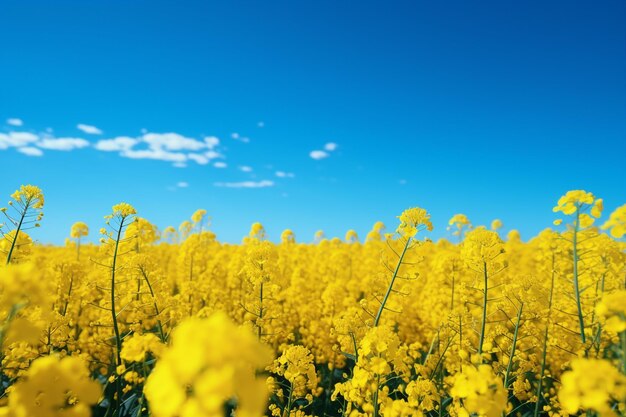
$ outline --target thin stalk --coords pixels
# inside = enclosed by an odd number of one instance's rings
[[[381,303],[381,305],[375,317],[373,326],[376,327],[378,326],[381,316],[390,295],[392,291],[395,280],[398,274],[403,261],[403,259],[406,253],[408,248],[411,241],[411,237],[408,237],[395,269],[385,295]]]
[[[259,313],[258,317],[259,319],[259,323],[262,323],[263,315],[263,282],[260,283],[259,300]],[[262,324],[258,324],[257,326],[258,340],[261,340],[262,334]]]
[[[380,387],[380,375],[378,375],[377,378],[376,386],[376,390],[373,397],[373,402],[374,410],[373,417],[379,417],[379,416],[378,395]]]
[[[290,412],[292,407],[293,395],[293,386],[294,385],[290,384],[290,390],[287,405],[283,412],[283,417],[290,417]]]
[[[62,314],[62,316],[66,317],[65,316],[67,312],[68,306],[72,291],[73,287],[73,272],[70,276],[70,280],[68,292],[66,301],[65,302]]]
[[[451,294],[450,311],[453,311],[454,309],[454,304],[455,286],[455,278],[454,269],[452,275],[451,290]]]
[[[513,363],[513,359],[515,355],[516,351],[516,347],[519,331],[521,317],[524,304],[522,302],[518,311],[516,323],[514,331],[513,340],[506,372],[504,381],[504,385],[505,389],[508,389],[509,378],[512,370]]]
[[[117,259],[122,230],[124,225],[125,217],[121,217],[120,225],[117,231],[117,237],[115,243],[111,273],[111,309],[116,348],[116,364],[118,367],[122,364],[121,353],[122,343],[117,318],[115,303],[115,280]],[[116,387],[117,397],[115,415],[119,416],[122,394],[121,379],[116,375]]]
[[[481,329],[478,348],[478,354],[482,356],[482,351],[485,335],[487,315],[488,293],[488,277],[487,266],[486,262],[483,262],[484,279],[483,302],[483,309],[482,316]]]
[[[11,246],[7,256],[6,265],[10,264],[12,257],[13,252],[15,248],[22,225],[26,214],[30,204],[30,200],[27,200],[23,210],[22,211],[19,223],[15,231],[15,234],[11,243]]]
[[[584,320],[582,309],[579,285],[578,266],[578,253],[577,249],[578,239],[578,233],[580,225],[580,206],[578,206],[576,213],[576,217],[573,234],[573,278],[574,290],[576,299],[578,316],[581,339],[583,344],[586,343]]]
[[[163,343],[166,343],[166,339],[164,335],[163,327],[161,321],[159,317],[160,315],[160,310],[150,281],[145,271],[141,267],[140,270],[147,284],[150,293],[153,300],[153,305],[155,310],[155,314],[157,318],[157,322],[159,334],[160,338]]]
[[[553,296],[554,285],[555,275],[555,256],[553,251],[552,253],[552,264],[551,285],[549,299],[548,310],[548,314],[545,331],[544,333],[543,344],[542,360],[540,373],[536,395],[537,397],[533,414],[533,417],[538,417],[539,409],[541,402],[543,386],[543,379],[545,374],[547,359],[548,338],[549,334],[549,326],[551,318],[551,312]]]

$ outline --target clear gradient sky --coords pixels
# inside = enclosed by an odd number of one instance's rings
[[[394,228],[400,211],[415,204],[431,211],[435,226],[432,238],[446,236],[446,221],[455,213],[465,213],[477,225],[501,218],[507,230],[517,227],[525,240],[552,223],[554,202],[568,189],[586,189],[605,199],[606,214],[626,201],[626,4],[623,0],[589,1],[335,1],[203,1],[3,0],[0,4],[0,193],[3,200],[23,183],[39,185],[46,195],[45,220],[33,236],[43,242],[61,243],[75,220],[88,222],[94,239],[112,205],[125,200],[158,226],[177,225],[198,208],[206,208],[213,219],[212,228],[223,241],[238,242],[254,221],[261,221],[275,240],[283,229],[292,227],[299,241],[311,241],[316,229],[341,238],[350,227],[363,236],[377,219]]]

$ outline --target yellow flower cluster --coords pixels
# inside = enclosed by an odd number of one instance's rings
[[[344,239],[327,237],[319,230],[313,243],[299,243],[291,229],[273,237],[261,223],[254,223],[240,244],[221,243],[210,229],[206,210],[198,210],[178,227],[166,227],[162,232],[127,203],[117,204],[102,223],[100,244],[85,242],[90,226],[79,221],[71,228],[65,246],[35,245],[25,231],[31,226],[19,218],[40,220],[44,197],[38,188],[26,185],[13,194],[13,203],[0,216],[6,216],[0,248],[7,256],[0,269],[0,416],[210,417],[214,416],[335,417],[563,417],[571,415],[623,416],[626,411],[626,244],[624,236],[624,206],[618,208],[600,228],[593,223],[603,212],[602,200],[585,191],[571,191],[559,200],[554,210],[567,217],[567,224],[523,241],[516,230],[501,234],[502,222],[472,226],[466,215],[456,215],[448,222],[455,238],[432,241],[421,236],[433,227],[429,212],[416,206],[405,211],[388,234],[383,223],[377,221],[362,241],[354,230],[348,230]]]
[[[0,415],[10,417],[64,417],[68,416],[77,417],[91,417],[91,406],[96,404],[101,396],[101,386],[96,382],[90,379],[89,372],[83,361],[76,357],[67,357],[60,359],[55,355],[37,358],[31,365],[21,380],[11,387],[7,406],[0,409]]]
[[[29,206],[35,209],[39,209],[43,208],[44,204],[44,196],[42,191],[39,187],[31,185],[22,185],[20,189],[14,192],[11,196],[12,199],[21,204],[25,206]]]
[[[580,410],[587,410],[598,413],[598,415],[612,417],[617,416],[624,412],[623,402],[626,398],[626,376],[613,366],[608,361],[595,359],[574,359],[571,364],[571,370],[564,373],[561,379],[562,385],[559,390],[558,397],[562,407],[570,415],[575,414]],[[622,401],[621,408],[617,412],[611,406],[617,401]]]
[[[198,417],[222,415],[225,406],[229,400],[236,399],[237,415],[244,417],[262,416],[267,397],[265,381],[256,375],[256,371],[264,368],[271,360],[272,353],[268,347],[261,344],[249,330],[235,326],[225,314],[216,314],[207,319],[190,318],[180,323],[173,333],[171,346],[165,350],[147,380],[145,387],[145,394],[151,406],[151,413],[156,417],[194,416]]]

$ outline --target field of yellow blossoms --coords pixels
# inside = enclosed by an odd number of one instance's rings
[[[44,193],[37,186],[21,186],[1,209],[0,276],[1,416],[21,417],[146,416],[162,417],[257,416],[456,416],[625,416],[626,403],[626,204],[602,219],[602,200],[587,191],[569,191],[555,203],[555,225],[524,243],[515,231],[500,237],[498,220],[488,227],[474,226],[462,213],[449,220],[453,241],[423,239],[421,231],[433,229],[428,211],[415,207],[402,212],[396,225],[375,224],[366,237],[349,230],[344,239],[325,239],[320,231],[314,244],[298,243],[292,231],[283,231],[280,245],[268,240],[263,225],[255,223],[240,245],[220,243],[210,230],[206,210],[198,210],[178,228],[159,230],[126,202],[103,209],[102,225],[73,224],[64,247],[33,244],[28,231],[45,225]],[[99,228],[100,244],[83,242]]]

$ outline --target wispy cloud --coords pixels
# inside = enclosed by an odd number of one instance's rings
[[[13,126],[19,127],[23,125],[23,121],[21,119],[17,118],[8,118],[6,121],[7,124]]]
[[[89,125],[81,123],[77,125],[77,128],[87,134],[99,135],[103,133],[100,129],[92,125]]]
[[[183,181],[179,182],[175,185],[179,188],[188,188],[189,186],[190,185],[186,182]]]
[[[338,145],[337,144],[333,142],[328,142],[330,143],[326,143],[324,147],[325,150],[331,152],[337,149]]]
[[[36,143],[39,148],[62,151],[70,151],[75,149],[79,149],[87,147],[90,145],[89,141],[81,138],[45,138]]]
[[[21,147],[17,148],[17,151],[22,153],[28,156],[33,156],[38,157],[43,155],[43,152],[38,148],[30,146],[25,146],[27,147]]]
[[[325,151],[319,150],[313,150],[315,151],[311,151],[309,155],[312,159],[319,160],[326,158],[329,156],[329,153]]]
[[[253,171],[253,168],[249,166],[239,166],[238,168],[240,171],[248,173]]]
[[[275,173],[276,177],[283,178],[294,178],[295,176],[295,174],[287,172],[281,171],[276,171]]]
[[[239,141],[243,143],[249,143],[250,141],[251,140],[247,137],[241,136],[239,133],[235,132],[231,134],[231,138],[235,140]]]
[[[127,158],[134,159],[148,159],[165,161],[172,162],[184,162],[188,160],[186,154],[178,152],[172,152],[166,151],[160,148],[150,149],[134,150],[132,149],[126,150],[120,153],[120,156]]]
[[[222,169],[227,167],[227,164],[224,162],[218,161],[213,164],[214,167],[217,168]]]
[[[309,153],[309,155],[312,159],[319,160],[324,159],[329,157],[333,151],[335,151],[338,147],[339,146],[335,143],[333,142],[329,142],[324,145],[324,150],[314,150]]]
[[[274,181],[266,180],[259,181],[254,181],[232,182],[220,182],[214,183],[215,187],[238,188],[262,188],[271,187],[275,185]]]
[[[134,146],[140,141],[137,139],[125,136],[120,136],[111,139],[101,140],[95,144],[95,148],[100,151],[113,152],[117,151],[118,152],[130,150]]]
[[[28,145],[38,141],[40,136],[29,132],[20,132],[16,131],[5,134],[0,132],[0,149],[6,149],[10,147],[20,147]]]
[[[211,160],[224,157],[220,153],[214,150],[220,143],[219,139],[214,136],[205,137],[201,140],[183,136],[177,133],[153,133],[147,132],[136,138],[124,136],[101,140],[96,143],[95,148],[100,151],[119,152],[119,155],[126,158],[159,160],[174,163],[176,167],[184,167],[189,160],[201,165],[207,165]]]

